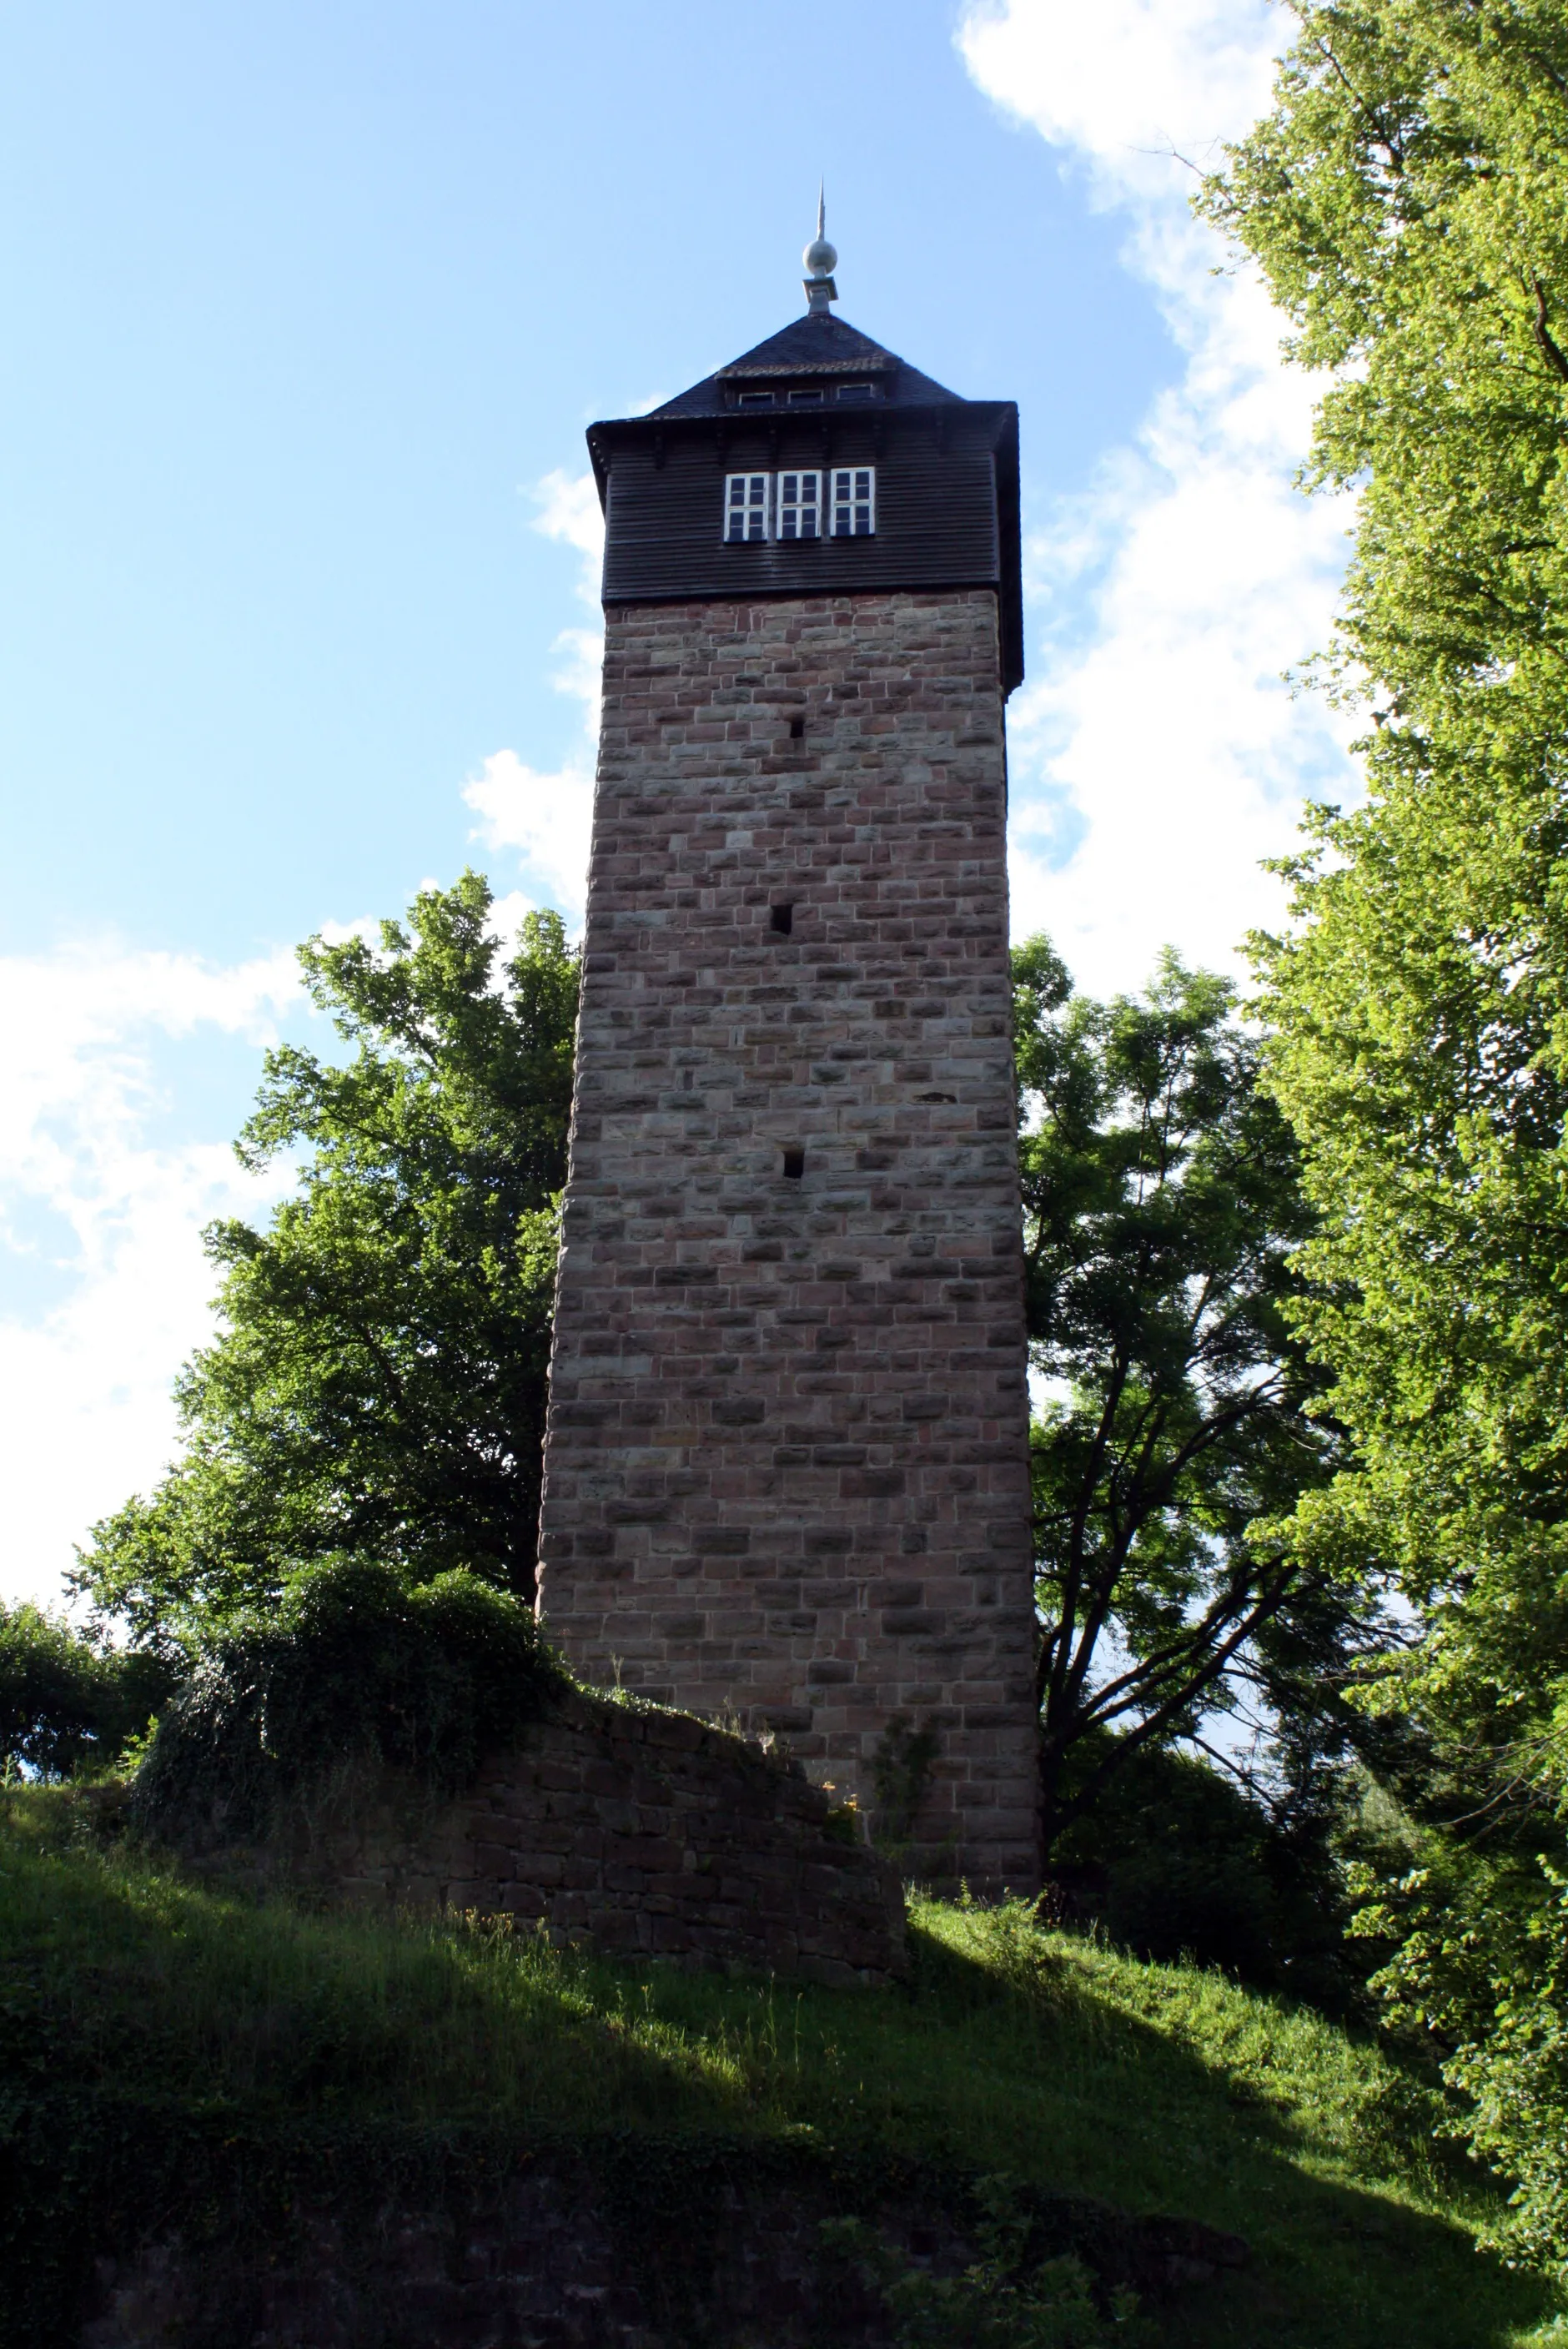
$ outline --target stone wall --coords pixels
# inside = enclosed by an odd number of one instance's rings
[[[813,1775],[853,1792],[920,1877],[995,1893],[1037,1882],[1026,1389],[1007,954],[1005,750],[995,594],[983,589],[610,609],[577,1076],[542,1516],[542,1610],[550,1635],[586,1676],[785,1734]]]
[[[794,1974],[836,1985],[882,1982],[903,1967],[903,1896],[896,1869],[852,1836],[853,1821],[830,1818],[830,1797],[788,1764],[686,1715],[636,1708],[578,1692],[562,1698],[506,1752],[490,1758],[471,1788],[451,1803],[437,1803],[410,1783],[385,1782],[343,1820],[320,1823],[287,1854],[287,1869],[353,1902],[500,1912],[612,1954]]]
[[[647,2170],[637,2171],[634,2142],[624,2139],[607,2162],[556,2150],[527,2158],[487,2189],[460,2167],[446,2199],[422,2207],[389,2192],[368,2213],[302,2190],[262,2238],[250,2208],[213,2240],[161,2240],[95,2261],[77,2349],[690,2349],[720,2343],[770,2349],[892,2349],[910,2333],[862,2267],[829,2249],[823,2222],[860,2215],[906,2273],[954,2277],[980,2259],[971,2178],[882,2157],[874,2165],[803,2146],[788,2164],[766,2138],[688,2151],[679,2225],[669,2225],[670,2147],[653,2141]],[[1029,2258],[1074,2256],[1109,2292],[1127,2289],[1161,2305],[1249,2264],[1247,2244],[1191,2220],[1126,2215],[1100,2203],[1021,2189],[1019,2208],[1033,2221]],[[1208,2313],[1236,2338],[1229,2300],[1216,2311],[1181,2310],[1181,2339]],[[634,2209],[651,2171],[665,2204]]]

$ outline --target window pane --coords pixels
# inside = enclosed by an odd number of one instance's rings
[[[721,534],[727,543],[742,543],[767,539],[769,533],[770,508],[770,480],[767,474],[741,474],[727,476],[725,489],[725,526]]]
[[[830,523],[831,533],[836,536],[874,534],[875,527],[874,468],[835,470],[830,477],[832,496]]]
[[[820,501],[820,475],[814,471],[789,471],[779,476],[778,536],[782,540],[813,538],[818,535],[818,512]]]

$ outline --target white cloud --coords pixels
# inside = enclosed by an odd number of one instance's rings
[[[1283,19],[1264,0],[1099,0],[1092,11],[1061,4],[1063,0],[1012,0],[1012,5],[972,10],[959,32],[961,51],[981,88],[1053,143],[1078,150],[1114,202],[1138,185],[1160,200],[1167,188],[1163,154],[1172,148],[1189,156],[1243,129],[1266,106]]]
[[[539,896],[573,916],[581,916],[584,903],[592,816],[593,776],[584,763],[544,773],[527,766],[511,750],[502,750],[484,760],[481,773],[464,787],[463,798],[481,819],[476,833],[492,849],[514,849],[519,853],[526,879]]]
[[[1303,497],[1290,483],[1307,446],[1314,387],[1278,356],[1284,324],[1251,273],[1214,275],[1223,248],[1189,212],[1192,160],[1206,165],[1264,109],[1290,19],[1251,0],[1102,0],[1091,10],[1060,0],[1014,0],[964,23],[958,43],[975,82],[1006,111],[1034,126],[1085,180],[1092,202],[1127,219],[1124,264],[1149,283],[1187,363],[1181,382],[1156,398],[1134,445],[1108,458],[1083,495],[1064,504],[1025,549],[1034,678],[1013,702],[1015,930],[1049,929],[1080,981],[1099,990],[1137,984],[1165,939],[1207,963],[1235,966],[1235,946],[1249,925],[1278,917],[1280,892],[1258,861],[1289,847],[1303,790],[1348,797],[1356,789],[1338,723],[1309,699],[1292,699],[1281,674],[1326,640],[1345,554],[1346,506]]]
[[[584,909],[592,818],[593,772],[599,721],[603,636],[602,626],[563,629],[552,641],[552,687],[582,704],[583,731],[579,749],[557,770],[542,771],[527,764],[511,749],[502,749],[484,760],[480,774],[464,785],[463,799],[480,819],[475,833],[490,850],[517,850],[528,889],[578,919]],[[532,525],[539,533],[575,550],[583,559],[576,594],[597,612],[604,523],[592,472],[574,477],[558,469],[542,478],[530,492],[540,510]]]
[[[540,533],[573,547],[584,559],[585,578],[579,591],[590,603],[597,601],[597,584],[603,543],[603,520],[593,476],[591,471],[573,476],[558,468],[538,481],[530,492],[541,510],[532,525]]]
[[[584,730],[591,748],[595,747],[599,723],[603,640],[600,598],[604,523],[593,472],[572,476],[558,469],[542,478],[531,492],[540,510],[531,526],[542,534],[573,548],[582,559],[575,594],[596,616],[595,626],[563,629],[554,639],[552,649],[557,664],[550,679],[557,690],[582,701]]]
[[[0,958],[0,1423],[5,1456],[7,1544],[0,1595],[57,1602],[72,1547],[95,1519],[153,1480],[176,1446],[170,1379],[208,1330],[213,1277],[199,1242],[201,1226],[219,1215],[255,1214],[287,1184],[287,1174],[248,1177],[225,1143],[159,1142],[155,1130],[167,1104],[156,1067],[160,1046],[206,1029],[259,1047],[301,995],[294,956],[284,954],[222,969],[170,954],[81,949],[47,957]],[[54,1301],[26,1308],[26,1288],[59,1292]]]

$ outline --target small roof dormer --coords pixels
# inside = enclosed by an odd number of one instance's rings
[[[654,418],[725,416],[739,409],[744,392],[769,392],[787,403],[790,389],[820,389],[830,398],[848,385],[864,381],[881,404],[901,408],[967,403],[844,321],[822,310],[805,315],[653,412]]]

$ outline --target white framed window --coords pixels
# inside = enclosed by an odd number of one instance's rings
[[[818,471],[783,471],[778,477],[776,534],[780,541],[815,539],[820,535],[820,504],[821,475]]]
[[[724,542],[737,543],[767,540],[770,533],[770,476],[766,473],[743,473],[726,476]]]
[[[831,474],[830,531],[833,536],[874,534],[875,523],[875,473],[872,468],[834,469]]]

